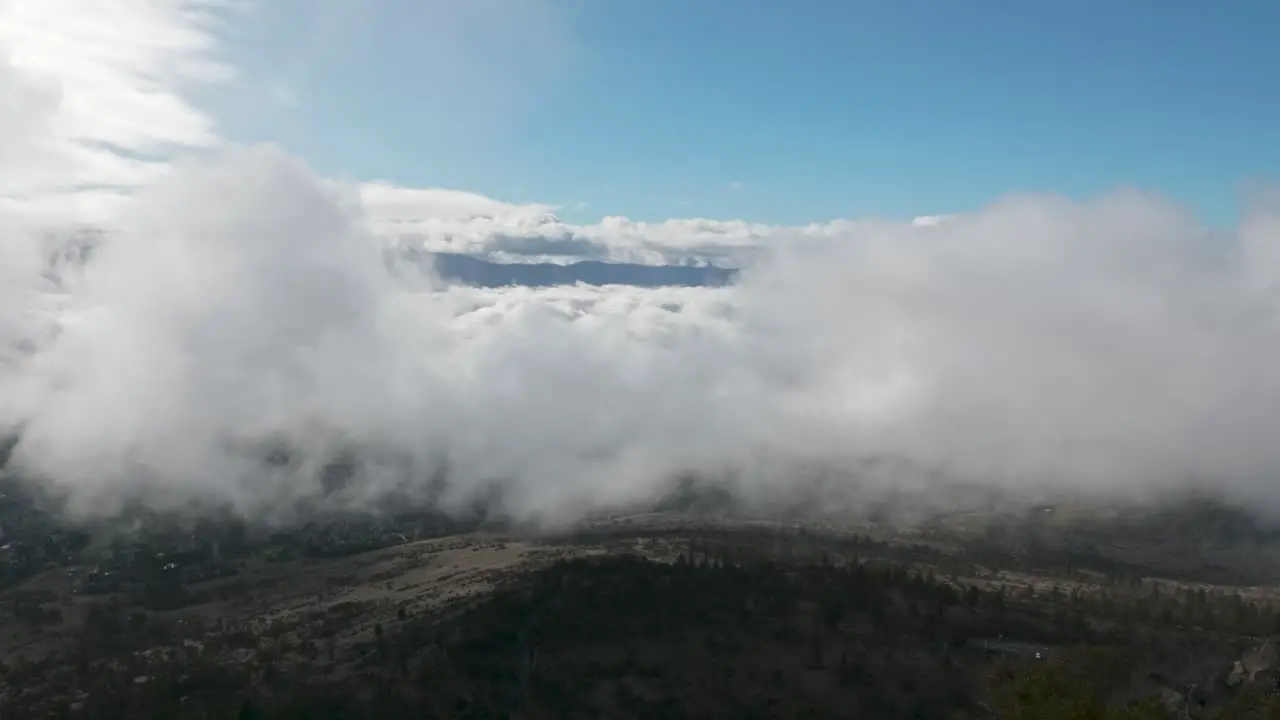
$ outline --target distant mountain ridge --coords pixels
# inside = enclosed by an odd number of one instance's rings
[[[736,269],[709,266],[649,265],[595,261],[580,261],[566,264],[546,263],[500,263],[464,254],[434,253],[431,258],[437,273],[447,281],[482,287],[526,286],[531,287],[546,287],[581,283],[594,286],[623,285],[642,287],[721,287],[734,284],[740,272]]]

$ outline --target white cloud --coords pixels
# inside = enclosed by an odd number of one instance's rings
[[[599,223],[580,225],[565,223],[556,214],[557,206],[500,202],[477,194],[441,189],[408,189],[381,182],[364,185],[361,189],[373,233],[404,246],[435,252],[455,252],[510,261],[570,261],[586,259],[654,265],[698,263],[740,268],[753,262],[768,244],[837,232],[843,223],[790,228],[734,220],[674,219],[657,223],[637,222],[621,217],[605,217]]]
[[[13,350],[48,329],[36,317],[50,298],[40,295],[48,248],[43,229],[107,224],[120,212],[128,190],[155,181],[164,173],[167,156],[175,149],[208,147],[216,142],[212,120],[186,100],[183,92],[190,84],[219,81],[229,77],[229,69],[216,61],[215,33],[221,0],[0,0],[0,225],[0,363],[11,361]]]
[[[479,194],[455,190],[435,188],[425,189],[400,187],[386,182],[370,182],[360,188],[361,196],[378,231],[387,233],[408,232],[431,228],[440,223],[464,223],[477,220],[500,222],[517,226],[521,223],[536,224],[552,220],[551,214],[556,207],[547,205],[525,205],[501,202]]]
[[[181,168],[128,206],[118,235],[90,265],[84,289],[58,310],[65,330],[30,361],[7,374],[3,387],[11,420],[26,422],[19,459],[92,508],[144,487],[151,502],[193,494],[229,500],[254,513],[318,491],[311,470],[345,446],[362,447],[370,459],[359,493],[413,488],[447,457],[458,499],[505,479],[512,509],[527,515],[565,514],[659,493],[678,471],[734,472],[743,491],[785,496],[800,465],[844,471],[883,457],[1005,487],[1114,492],[1164,490],[1204,481],[1241,499],[1280,508],[1270,475],[1280,456],[1268,433],[1280,420],[1280,386],[1272,379],[1280,304],[1273,282],[1274,215],[1256,211],[1238,236],[1214,239],[1177,206],[1128,192],[1082,203],[1051,196],[1015,196],[941,224],[850,222],[797,229],[677,221],[653,226],[610,219],[611,239],[653,229],[687,247],[704,234],[788,238],[733,288],[413,289],[386,275],[361,213],[371,189],[335,187],[276,150],[253,149]],[[382,192],[382,207],[458,200],[443,216],[463,219],[524,212],[470,195]],[[267,437],[288,438],[301,452],[302,467],[268,472],[234,449]],[[897,473],[894,483],[921,482],[928,474]]]
[[[57,201],[64,216],[81,210],[75,191],[135,187],[155,179],[164,167],[163,158],[175,148],[208,147],[216,141],[212,120],[185,99],[184,90],[193,83],[216,82],[230,77],[230,69],[215,59],[220,0],[0,0],[0,129],[8,136],[16,123],[23,135],[18,156],[13,144],[0,140],[0,160],[5,164],[0,196],[13,209],[30,202],[39,210]]]
[[[1232,234],[1206,234],[1185,211],[1158,198],[1125,191],[1084,203],[1047,195],[1013,195],[973,213],[903,222],[843,220],[801,227],[692,219],[645,223],[614,217],[583,226],[562,223],[546,205],[504,203],[469,193],[328,182],[276,148],[225,148],[169,166],[168,147],[217,145],[210,122],[180,99],[183,82],[215,78],[206,3],[33,3],[4,5],[2,28],[18,50],[0,70],[0,157],[4,157],[0,227],[0,425],[23,430],[16,460],[84,512],[106,512],[129,496],[162,506],[196,497],[232,503],[248,514],[270,515],[319,494],[318,467],[344,450],[359,449],[362,475],[345,501],[358,502],[398,489],[425,492],[425,478],[447,461],[456,502],[504,481],[510,510],[526,516],[571,517],[586,509],[658,494],[682,470],[728,476],[744,494],[794,496],[800,470],[826,469],[833,497],[873,460],[899,460],[879,481],[920,484],[935,475],[1017,488],[1077,490],[1103,495],[1203,487],[1278,513],[1280,449],[1270,435],[1280,422],[1280,385],[1272,368],[1280,350],[1280,214],[1263,199]],[[647,262],[711,261],[749,265],[741,283],[731,288],[436,289],[405,285],[384,267],[379,236],[412,245],[504,258],[589,257]],[[73,281],[45,277],[47,247],[36,227],[75,208],[112,217],[113,233]],[[297,466],[264,468],[253,451],[272,439],[295,447]],[[53,21],[74,9],[108,25]],[[130,197],[84,185],[140,186]]]
[[[926,216],[918,216],[912,220],[912,224],[919,227],[931,227],[936,226],[956,216],[952,215],[928,215]]]

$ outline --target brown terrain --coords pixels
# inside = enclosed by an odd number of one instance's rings
[[[168,581],[174,562],[101,592],[85,581],[96,572],[92,563],[48,567],[0,592],[0,717],[768,717],[990,717],[1007,708],[1088,695],[1099,714],[1066,717],[1214,716],[1244,702],[1263,709],[1279,667],[1273,633],[1280,632],[1280,595],[1270,584],[1233,585],[1189,574],[1185,577],[1144,576],[1136,563],[1063,551],[1055,543],[978,548],[965,533],[855,525],[694,518],[670,513],[607,518],[559,535],[480,531],[414,541],[405,536],[384,547],[337,557],[301,557],[268,545],[241,552],[232,574],[189,582]],[[1077,669],[1112,667],[1101,681]],[[1008,695],[1020,682],[1037,689]]]

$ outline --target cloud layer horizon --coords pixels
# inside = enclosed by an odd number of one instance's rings
[[[511,205],[468,193],[332,182],[273,146],[242,147],[222,141],[178,89],[231,76],[212,57],[206,17],[170,12],[160,2],[143,19],[187,32],[164,48],[125,47],[98,59],[99,85],[86,85],[84,57],[53,58],[44,68],[0,61],[0,178],[0,430],[20,434],[12,465],[88,515],[113,513],[130,501],[168,509],[196,500],[267,518],[325,494],[324,468],[340,457],[355,458],[355,480],[334,502],[363,507],[395,494],[425,497],[442,468],[448,468],[447,506],[459,506],[502,485],[504,510],[522,519],[556,521],[659,496],[683,473],[719,478],[746,496],[784,499],[805,478],[822,477],[832,492],[934,491],[966,482],[1014,491],[1078,493],[1102,499],[1210,490],[1265,512],[1280,512],[1280,447],[1270,436],[1280,422],[1280,326],[1280,207],[1263,199],[1230,232],[1208,233],[1189,212],[1157,196],[1127,189],[1084,202],[1045,194],[1012,194],[974,212],[929,221],[841,220],[798,228],[696,219],[647,224],[612,217],[590,227],[564,224],[549,206]],[[590,259],[656,265],[711,264],[744,269],[732,287],[460,288],[392,261],[406,250],[462,253],[499,261]],[[118,108],[125,98],[168,109],[160,130],[88,121],[94,101]],[[87,226],[105,231],[87,253],[68,242]],[[289,447],[291,463],[263,463],[276,445]],[[187,69],[173,78],[150,75],[152,65]],[[24,18],[0,15],[10,29]]]

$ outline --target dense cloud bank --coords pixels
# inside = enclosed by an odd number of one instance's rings
[[[358,192],[327,183],[278,150],[260,146],[185,162],[132,199],[112,235],[59,291],[33,271],[41,263],[7,264],[9,350],[0,388],[5,426],[22,430],[13,460],[22,471],[67,494],[81,512],[105,511],[133,496],[161,505],[201,498],[259,514],[322,494],[325,465],[355,457],[356,475],[336,501],[359,504],[396,491],[426,497],[444,469],[450,483],[442,501],[461,503],[501,485],[507,511],[526,517],[567,518],[594,508],[658,498],[682,472],[720,478],[748,496],[774,497],[821,478],[836,495],[856,483],[917,489],[962,482],[1107,494],[1210,487],[1263,506],[1275,504],[1280,451],[1270,433],[1280,422],[1280,388],[1272,367],[1277,353],[1276,216],[1258,207],[1231,236],[1210,236],[1181,210],[1156,198],[1127,191],[1082,204],[1054,196],[1014,196],[942,223],[847,223],[841,232],[778,243],[732,287],[448,288],[388,271]],[[273,447],[288,447],[288,462],[264,462]]]
[[[18,38],[16,62],[0,61],[0,431],[18,437],[8,468],[66,498],[75,513],[108,515],[130,501],[165,509],[199,501],[270,519],[311,501],[359,507],[402,496],[458,508],[479,497],[499,497],[504,510],[525,519],[566,520],[598,508],[655,501],[688,474],[711,479],[744,499],[831,507],[902,492],[947,503],[954,489],[977,486],[1111,498],[1203,490],[1279,514],[1280,378],[1280,206],[1264,198],[1247,210],[1236,231],[1208,234],[1187,212],[1159,198],[1127,190],[1084,202],[1048,195],[1011,195],[969,214],[902,222],[841,220],[799,228],[691,219],[649,224],[611,217],[589,227],[564,224],[545,206],[513,205],[462,192],[335,184],[275,147],[228,147],[175,87],[228,75],[211,54],[209,1],[131,4],[49,0],[0,7],[0,40]],[[451,252],[482,263],[525,262],[542,287],[471,287],[443,282],[413,256]],[[634,273],[587,285],[549,265],[581,261],[632,263]],[[60,16],[81,8],[103,21],[66,26],[87,36],[38,47]],[[642,282],[659,268],[723,279],[726,268],[743,268],[733,282]]]
[[[593,262],[655,266],[709,266],[735,269],[753,263],[764,245],[779,236],[821,234],[831,230],[826,224],[800,228],[779,228],[757,223],[695,219],[674,219],[659,223],[635,222],[621,217],[608,217],[593,225],[569,225],[555,215],[555,208],[547,205],[504,203],[474,194],[450,190],[401,188],[383,183],[366,183],[360,190],[361,201],[368,210],[371,231],[402,250],[473,257],[504,263],[552,263]]]

